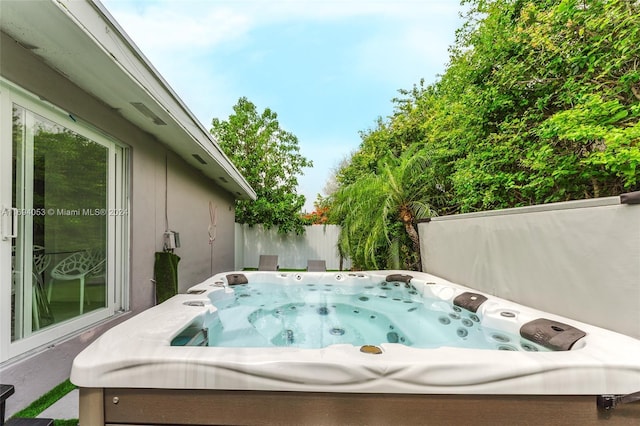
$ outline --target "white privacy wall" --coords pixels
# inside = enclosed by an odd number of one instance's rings
[[[640,338],[640,205],[622,205],[618,197],[606,198],[496,211],[434,218],[429,222],[419,224],[423,267],[425,271],[478,290],[543,310]]]
[[[252,227],[245,225],[235,224],[236,245],[235,267],[237,271],[246,268],[257,268],[260,254],[278,255],[279,264],[280,268],[289,269],[305,269],[307,265],[307,260],[326,260],[327,269],[334,270],[340,269],[340,259],[337,247],[340,227],[336,225],[315,225],[307,226],[305,234],[300,236],[293,234],[279,235],[276,228],[266,229],[260,225]],[[349,259],[343,259],[343,269],[349,269],[351,265]]]

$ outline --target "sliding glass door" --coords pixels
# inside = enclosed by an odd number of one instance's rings
[[[13,199],[18,231],[14,239],[14,258],[13,271],[14,297],[12,309],[14,315],[13,341],[40,329],[106,306],[107,232],[108,148],[19,106],[13,105]]]
[[[10,243],[10,267],[10,275],[2,270],[2,280],[10,283],[10,297],[3,284],[2,311],[10,307],[10,356],[52,340],[103,319],[124,307],[122,299],[125,272],[118,260],[125,257],[127,220],[125,176],[125,149],[96,132],[78,125],[73,116],[56,114],[17,96],[12,96],[10,103],[3,99],[3,114],[11,107],[10,162],[2,158],[2,167],[11,166],[11,207],[2,207],[2,244]],[[3,131],[3,144],[7,143],[7,133]]]

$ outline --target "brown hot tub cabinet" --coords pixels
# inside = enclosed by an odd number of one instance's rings
[[[158,425],[392,425],[459,424],[489,425],[510,424],[553,425],[635,425],[640,423],[640,403],[620,404],[608,410],[598,406],[597,396],[581,395],[430,395],[408,394],[329,393],[307,392],[195,390],[176,389],[80,388],[80,425],[85,426],[133,424]]]

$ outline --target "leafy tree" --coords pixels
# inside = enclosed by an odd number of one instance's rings
[[[236,205],[236,222],[252,225],[262,224],[269,228],[277,225],[279,233],[295,232],[299,234],[304,233],[304,222],[299,213],[305,201],[305,197],[296,193],[297,177],[305,167],[312,167],[312,162],[300,154],[297,137],[281,128],[277,120],[277,114],[268,108],[260,114],[255,105],[243,96],[233,108],[234,112],[227,121],[213,118],[211,131],[223,150],[257,193],[257,200],[237,200]]]
[[[482,127],[477,142],[467,147],[465,156],[457,160],[452,180],[462,211],[508,207],[611,195],[638,187],[635,170],[639,157],[637,131],[640,74],[636,66],[640,52],[640,4],[623,0],[595,1],[562,0],[538,2],[496,0],[470,2],[474,17],[460,33],[457,49],[452,57],[452,67],[461,72],[463,86],[478,94],[474,103],[465,102],[466,116],[475,117]]]
[[[458,32],[447,69],[437,82],[425,88],[421,85],[404,92],[392,117],[365,136],[359,151],[353,155],[351,164],[340,171],[341,182],[347,184],[358,178],[359,173],[375,173],[376,160],[385,150],[418,144],[428,148],[432,168],[445,192],[444,204],[434,206],[440,214],[512,207],[575,199],[613,195],[639,187],[637,168],[640,151],[637,134],[639,120],[640,80],[637,59],[640,55],[640,4],[622,0],[601,1],[551,0],[542,2],[505,0],[474,0],[465,2],[469,8],[467,22]]]
[[[425,87],[422,82],[410,90],[400,91],[392,116],[378,120],[374,129],[362,133],[361,147],[336,174],[340,193],[355,189],[359,183],[383,178],[386,158],[402,157],[410,150],[423,152],[428,159],[427,168],[420,172],[428,187],[420,199],[439,215],[614,195],[640,189],[640,68],[640,2],[624,0],[462,0],[468,11],[464,26],[457,31],[456,43],[450,48],[450,60],[445,72],[436,82]],[[363,253],[381,263],[392,239],[369,240],[367,249],[351,245],[349,253]],[[367,236],[350,233],[350,241],[367,241]],[[374,229],[379,218],[369,218],[369,227]],[[343,226],[349,222],[348,216],[341,216]],[[363,222],[358,229],[368,228]]]
[[[332,218],[342,225],[339,244],[341,253],[347,253],[356,267],[378,269],[382,267],[397,269],[401,267],[420,270],[420,246],[416,226],[416,220],[434,215],[431,206],[426,202],[434,186],[428,173],[423,173],[429,162],[425,152],[411,149],[398,158],[390,154],[380,161],[377,167],[378,172],[365,175],[351,184],[342,187],[333,195]]]

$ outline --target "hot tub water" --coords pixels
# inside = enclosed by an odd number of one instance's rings
[[[217,309],[215,317],[207,329],[209,346],[226,347],[291,347],[317,349],[337,344],[349,344],[357,346],[396,343],[417,348],[433,348],[445,346],[468,348],[531,351],[549,350],[516,335],[482,326],[480,317],[475,313],[443,301],[424,297],[410,283],[381,281],[377,283],[348,278],[340,283],[322,281],[302,283],[251,282],[232,286],[233,292],[230,296],[213,302]],[[179,336],[172,341],[172,345],[177,346],[201,344],[198,340]]]

